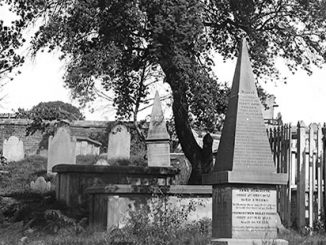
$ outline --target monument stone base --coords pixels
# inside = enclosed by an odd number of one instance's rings
[[[287,244],[286,241],[277,239],[277,209],[276,190],[275,185],[213,185],[213,227],[212,240],[213,244],[246,244],[250,245],[267,244]]]
[[[171,166],[170,159],[170,148],[169,141],[162,141],[158,140],[156,141],[146,141],[147,149],[148,166],[151,167],[169,167]]]
[[[222,238],[220,239],[212,239],[211,241],[211,245],[288,245],[288,243],[286,240],[280,239],[232,239]]]

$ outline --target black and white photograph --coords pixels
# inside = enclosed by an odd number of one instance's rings
[[[326,0],[0,0],[0,245],[254,245],[326,245],[326,111],[323,107],[326,103]]]

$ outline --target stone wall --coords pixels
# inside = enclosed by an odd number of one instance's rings
[[[32,155],[36,153],[39,148],[39,144],[41,141],[43,136],[40,132],[36,132],[36,133],[30,136],[26,136],[26,128],[28,124],[29,121],[25,119],[4,119],[0,120],[0,148],[2,152],[3,147],[3,143],[5,139],[7,139],[11,136],[15,136],[22,140],[24,145],[25,153],[27,155]]]

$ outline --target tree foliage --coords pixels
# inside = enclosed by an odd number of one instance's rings
[[[22,35],[22,29],[26,23],[24,19],[14,20],[11,25],[6,25],[3,19],[0,16],[0,79],[4,74],[12,72],[14,68],[20,66],[24,61],[24,57],[18,54],[17,49],[21,47],[25,40]],[[0,2],[0,7],[2,7],[4,3]]]
[[[19,108],[16,114],[18,118],[24,118],[29,119],[32,121],[27,128],[27,135],[33,134],[38,130],[45,132],[53,131],[53,128],[48,126],[52,126],[54,122],[58,122],[58,120],[66,120],[70,121],[79,120],[83,120],[84,116],[83,115],[78,108],[68,103],[65,103],[61,101],[54,101],[52,102],[42,102],[33,107],[31,110],[27,110]]]
[[[188,115],[193,115],[195,122],[208,130],[214,130],[217,115],[225,111],[226,106],[225,102],[226,90],[224,86],[216,83],[216,79],[211,72],[212,60],[212,50],[216,51],[226,59],[235,57],[237,53],[237,45],[242,38],[247,38],[249,42],[251,59],[256,77],[260,79],[279,79],[280,75],[275,66],[275,58],[282,57],[293,73],[300,67],[310,74],[312,66],[321,66],[325,61],[326,56],[325,49],[326,2],[322,0],[202,0],[127,0],[123,1],[113,0],[41,0],[35,1],[5,0],[20,17],[26,27],[34,18],[45,18],[43,23],[33,38],[32,48],[35,53],[45,48],[52,50],[59,48],[63,58],[69,61],[65,78],[66,85],[71,89],[74,96],[86,101],[91,100],[95,95],[96,82],[101,84],[103,90],[114,90],[114,103],[117,107],[119,115],[129,118],[137,101],[145,100],[148,87],[141,82],[142,73],[147,69],[152,72],[163,71],[164,81],[170,86],[173,102],[173,111],[176,131],[184,152],[193,165],[193,173],[198,175],[190,177],[193,183],[197,182],[202,172],[202,164],[208,159],[212,159],[197,144],[191,132]]]

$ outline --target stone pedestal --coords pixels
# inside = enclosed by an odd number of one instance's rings
[[[266,244],[267,241],[274,241],[278,240],[279,243],[270,243],[273,244],[287,244],[287,242],[283,240],[277,239],[277,214],[276,191],[275,186],[244,186],[235,186],[213,185],[213,207],[212,240],[213,244]]]
[[[146,141],[147,146],[147,150],[148,166],[151,167],[169,167],[171,166],[170,161],[170,148],[169,141]]]
[[[213,224],[213,237],[238,238],[242,238],[242,239],[250,237],[254,239],[265,237],[266,238],[276,238],[276,229],[275,218],[277,209],[276,204],[276,190],[272,188],[263,188],[227,187],[214,186],[213,191],[213,216],[217,218]]]

